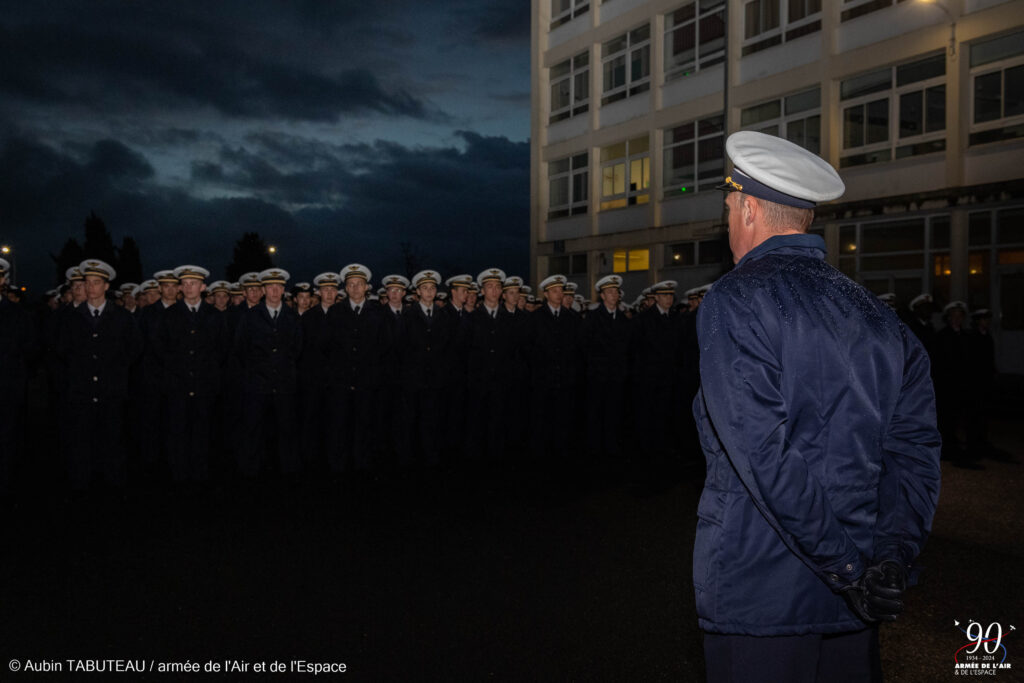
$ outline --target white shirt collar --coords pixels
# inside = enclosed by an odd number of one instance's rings
[[[96,307],[86,301],[90,315],[94,315],[94,311],[99,311],[101,315],[105,309],[106,301],[104,301],[100,306]]]
[[[562,308],[563,307],[554,307],[549,304],[548,303],[548,307],[552,314],[556,316],[561,312]]]
[[[427,314],[432,311],[433,306],[431,304],[430,308],[421,302],[419,302],[419,304],[424,314]]]
[[[348,301],[352,311],[355,311],[356,307],[361,307],[367,303],[365,299],[359,303],[355,303],[350,297],[347,301]]]
[[[278,313],[282,310],[283,306],[283,302],[276,307],[273,307],[268,304],[266,304],[267,310],[272,314],[276,312]]]

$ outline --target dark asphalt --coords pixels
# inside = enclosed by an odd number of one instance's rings
[[[345,662],[349,676],[360,680],[703,681],[702,646],[693,606],[690,563],[698,494],[695,468],[652,487],[636,485],[636,475],[610,471],[582,486],[537,473],[419,475],[403,481],[301,482],[166,493],[131,490],[126,499],[67,499],[61,494],[29,489],[5,509],[4,559],[0,573],[2,616],[0,680],[179,680],[177,675],[44,675],[8,672],[8,660],[127,659],[170,661],[244,660],[248,663],[297,660]],[[1014,462],[986,460],[982,471],[943,466],[943,487],[933,535],[921,560],[927,567],[920,585],[909,592],[905,617],[882,630],[884,666],[889,681],[938,681],[953,677],[953,653],[967,641],[952,621],[1023,623],[1020,520],[1024,514],[1020,459],[1024,452],[1024,431],[1012,416],[993,423],[994,440]],[[1017,630],[1004,638],[1010,661],[1024,669],[1024,644]],[[306,675],[274,675],[273,680],[305,680]],[[243,680],[253,676],[233,674],[216,678]]]

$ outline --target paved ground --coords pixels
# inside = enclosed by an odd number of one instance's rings
[[[125,501],[105,504],[36,492],[6,510],[5,558],[0,569],[0,680],[45,679],[44,675],[8,672],[9,659],[119,658],[164,661],[343,661],[359,680],[521,680],[703,681],[700,634],[696,627],[689,570],[698,489],[686,476],[657,492],[642,492],[618,475],[602,477],[580,491],[529,476],[474,477],[445,475],[400,482],[351,484],[338,489],[325,482],[224,489],[190,496],[135,492]],[[997,443],[1018,462],[986,461],[981,472],[943,466],[943,489],[934,532],[922,560],[928,568],[919,587],[910,592],[906,617],[883,630],[885,668],[889,681],[934,681],[952,678],[954,652],[967,641],[952,621],[1024,623],[1021,536],[1023,431],[1018,420],[1004,419],[993,425]],[[1024,669],[1024,626],[1004,638],[1010,661]],[[177,676],[151,676],[147,680],[175,680]],[[53,680],[78,680],[67,672]]]

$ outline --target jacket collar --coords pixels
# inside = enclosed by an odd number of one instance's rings
[[[749,261],[758,259],[771,252],[778,252],[782,254],[797,254],[820,259],[824,259],[826,251],[824,239],[820,235],[801,233],[799,234],[776,235],[769,238],[749,251],[735,266],[738,267]]]

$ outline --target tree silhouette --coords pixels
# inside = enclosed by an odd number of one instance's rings
[[[60,284],[64,283],[66,270],[73,266],[78,266],[85,258],[84,251],[81,245],[73,238],[68,238],[61,250],[57,255],[50,255],[55,265],[55,283]]]
[[[117,251],[117,259],[118,263],[116,267],[118,276],[118,283],[128,282],[141,283],[144,278],[139,248],[135,240],[131,236],[127,236],[122,239],[122,243],[120,247]]]
[[[421,257],[414,244],[408,241],[402,241],[399,245],[401,252],[404,265],[406,272],[406,277],[411,278],[420,271]]]
[[[238,281],[241,275],[247,272],[254,271],[258,272],[274,266],[273,262],[268,250],[268,246],[257,232],[246,232],[235,244],[233,252],[233,261],[227,266],[226,273],[227,280],[231,282]]]
[[[90,212],[84,223],[85,235],[85,241],[83,247],[85,258],[99,259],[111,265],[115,270],[119,270],[117,251],[114,245],[113,240],[102,219],[97,216],[94,212]]]

